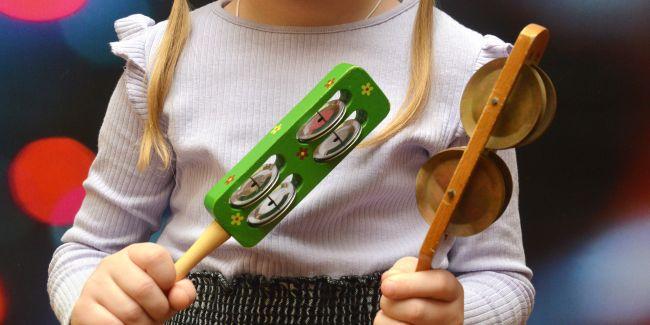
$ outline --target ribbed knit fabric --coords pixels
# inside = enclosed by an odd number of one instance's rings
[[[161,227],[161,214],[169,205],[171,216],[158,241],[178,259],[213,219],[202,205],[204,194],[258,142],[332,67],[341,62],[356,64],[367,70],[391,101],[391,111],[379,130],[394,116],[404,98],[408,81],[411,32],[418,0],[406,0],[393,10],[364,21],[329,27],[282,27],[257,24],[228,15],[220,0],[192,12],[192,33],[181,56],[161,121],[174,153],[173,167],[163,171],[158,160],[145,172],[137,172],[138,144],[146,114],[147,74],[165,27],[139,14],[115,22],[120,41],[111,44],[113,52],[127,60],[126,69],[111,98],[99,136],[98,153],[85,184],[86,196],[72,228],[63,237],[64,244],[55,251],[50,267],[48,289],[53,309],[60,320],[67,323],[72,308],[88,276],[102,258],[136,242],[148,241],[150,234]],[[227,277],[245,273],[269,277],[366,275],[388,268],[401,257],[416,256],[428,227],[417,211],[414,191],[416,174],[429,157],[451,145],[466,142],[459,120],[459,101],[466,82],[477,68],[494,58],[508,55],[509,45],[492,36],[481,36],[437,9],[435,19],[433,84],[429,104],[418,119],[385,143],[374,148],[356,149],[257,246],[247,250],[231,239],[205,259],[195,270],[218,270]],[[512,201],[502,217],[482,234],[466,238],[445,238],[432,264],[437,268],[446,268],[458,275],[465,289],[466,322],[523,323],[531,311],[534,294],[524,256],[518,210],[517,168],[514,150],[498,152],[512,171],[514,186]]]

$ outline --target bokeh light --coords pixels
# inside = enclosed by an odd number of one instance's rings
[[[650,320],[650,283],[647,278],[650,268],[650,214],[608,225],[607,229],[567,254],[559,254],[543,267],[536,270],[533,280],[537,291],[535,310],[528,324],[648,324]]]
[[[0,279],[0,324],[4,324],[6,319],[8,308],[8,303],[9,303],[4,286],[4,283],[2,279]]]
[[[70,138],[47,138],[32,142],[23,148],[16,156],[10,165],[8,178],[11,194],[17,205],[27,214],[35,219],[48,224],[58,226],[71,224],[74,217],[80,206],[84,194],[81,185],[86,178],[90,166],[95,156],[93,152],[80,143]]]
[[[21,20],[37,22],[52,21],[67,17],[77,12],[86,4],[86,0],[2,0],[0,3],[0,12],[10,17]]]
[[[71,48],[79,55],[91,63],[106,65],[118,65],[123,64],[123,61],[114,56],[110,51],[108,43],[117,40],[117,36],[114,27],[114,20],[138,13],[150,16],[151,9],[147,1],[126,1],[104,0],[92,0],[84,8],[75,15],[61,22],[60,24],[66,43]]]
[[[71,224],[77,211],[78,211],[85,195],[85,191],[81,185],[64,194],[59,200],[58,200],[52,209],[50,216],[50,224],[55,225],[66,225]]]

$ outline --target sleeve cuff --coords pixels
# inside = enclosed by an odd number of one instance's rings
[[[94,271],[101,260],[106,254],[102,252],[80,249],[74,244],[64,244],[55,251],[54,255],[49,267],[49,274],[47,286],[47,290],[50,297],[50,303],[56,317],[63,324],[69,324],[72,310],[88,278]]]
[[[459,280],[464,287],[465,307],[465,324],[524,324],[532,311],[533,305],[534,289],[531,283],[525,277],[515,274],[509,274],[493,272],[478,272],[460,276]]]

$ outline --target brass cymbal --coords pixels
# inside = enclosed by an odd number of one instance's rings
[[[463,196],[446,229],[447,233],[456,236],[468,236],[478,233],[486,228],[499,218],[508,203],[512,189],[512,180],[505,164],[496,154],[486,151],[479,159],[475,170],[467,185]],[[440,203],[447,187],[464,151],[464,148],[451,148],[434,155],[420,170],[416,180],[416,197],[419,211],[424,219],[430,224],[435,216],[435,211]]]
[[[501,149],[514,147],[530,134],[534,128],[546,104],[546,96],[543,81],[531,66],[524,65],[509,97],[503,108],[486,145],[490,149]],[[482,111],[487,102],[506,60],[504,57],[487,63],[472,76],[463,93],[460,106],[461,120],[465,129],[470,137],[473,133]]]
[[[499,215],[502,215],[509,203],[511,198],[513,187],[512,175],[511,174],[508,167],[504,161],[499,157],[495,151],[485,150],[484,154],[489,156],[489,157],[495,164],[500,170],[503,176],[505,183],[505,198],[504,202],[503,207]]]
[[[544,134],[554,119],[557,107],[557,95],[555,87],[550,78],[542,69],[537,66],[533,66],[534,70],[538,73],[543,82],[546,94],[546,105],[541,116],[532,132],[517,146],[523,146],[531,143],[538,139],[543,134]]]

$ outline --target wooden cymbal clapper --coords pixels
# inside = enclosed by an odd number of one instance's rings
[[[416,197],[419,211],[430,226],[420,250],[416,271],[431,270],[431,264],[441,238],[445,233],[456,236],[469,236],[484,230],[497,220],[507,207],[512,190],[512,180],[507,167],[493,150],[519,147],[533,142],[543,134],[551,123],[555,114],[557,101],[555,89],[549,77],[538,66],[549,41],[549,31],[540,25],[530,24],[522,30],[508,58],[497,59],[488,63],[476,72],[467,84],[461,100],[461,121],[470,138],[466,147],[449,149],[436,154],[420,169],[416,181]]]

